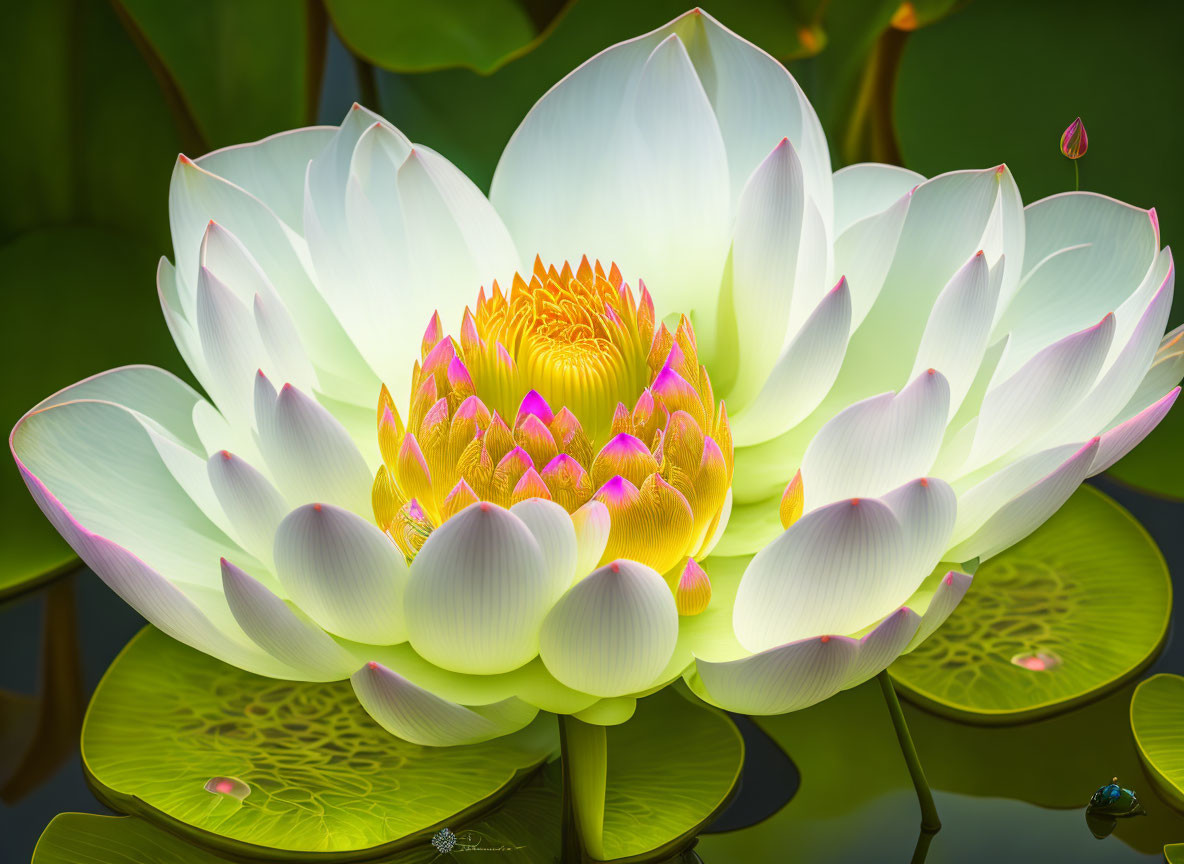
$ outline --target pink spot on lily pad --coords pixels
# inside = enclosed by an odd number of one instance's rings
[[[1060,657],[1050,652],[1038,652],[1027,654],[1020,654],[1011,658],[1011,663],[1029,671],[1046,671],[1060,665],[1062,661]]]
[[[210,793],[234,798],[241,802],[251,793],[251,788],[246,782],[234,777],[224,777],[216,776],[210,778],[203,787]]]

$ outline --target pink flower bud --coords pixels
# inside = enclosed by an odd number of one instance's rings
[[[1069,125],[1061,136],[1060,147],[1062,154],[1070,159],[1075,160],[1086,154],[1088,147],[1088,136],[1080,116]]]

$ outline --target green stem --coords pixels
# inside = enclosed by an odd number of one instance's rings
[[[607,774],[607,744],[605,727],[583,722],[570,715],[559,715],[563,784],[563,862],[580,861],[585,853],[593,859],[604,860],[603,828]]]
[[[1074,159],[1073,161],[1075,172],[1075,190],[1080,192],[1080,182],[1078,160]]]
[[[889,673],[886,669],[877,675],[889,713],[893,723],[898,741],[916,791],[921,809],[923,830],[927,832],[935,832],[942,828],[931,792],[918,757],[901,707]]]

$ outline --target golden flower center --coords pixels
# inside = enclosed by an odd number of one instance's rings
[[[383,459],[372,490],[375,519],[410,560],[434,528],[472,503],[486,500],[507,508],[530,497],[553,500],[573,514],[593,499],[605,504],[613,521],[602,563],[622,557],[640,561],[689,584],[679,608],[707,604],[702,587],[707,578],[693,561],[708,548],[720,521],[732,474],[732,442],[724,405],[715,404],[707,371],[698,363],[693,327],[684,315],[674,333],[655,322],[652,300],[642,284],[639,301],[614,264],[608,272],[584,259],[577,269],[545,267],[537,259],[529,282],[516,275],[508,295],[495,283],[488,297],[482,288],[474,312],[466,307],[458,339],[445,336],[438,314],[429,323],[413,373],[412,394],[405,427],[385,385],[378,406],[378,439]]]

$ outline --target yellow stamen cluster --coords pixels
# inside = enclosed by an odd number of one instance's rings
[[[707,371],[698,362],[693,327],[684,315],[674,333],[654,320],[653,303],[643,284],[639,303],[614,265],[607,274],[598,263],[546,268],[537,260],[529,283],[517,275],[508,296],[494,283],[490,297],[482,289],[475,314],[466,308],[458,341],[444,335],[438,314],[428,326],[415,367],[406,427],[385,385],[378,404],[378,439],[383,461],[373,484],[374,518],[410,560],[434,528],[470,504],[486,500],[507,508],[532,496],[555,501],[572,514],[593,499],[603,502],[613,520],[602,563],[619,558],[638,560],[667,575],[682,614],[698,614],[710,598],[710,581],[694,559],[705,551],[719,524],[733,469],[732,440],[724,404],[715,404]]]

